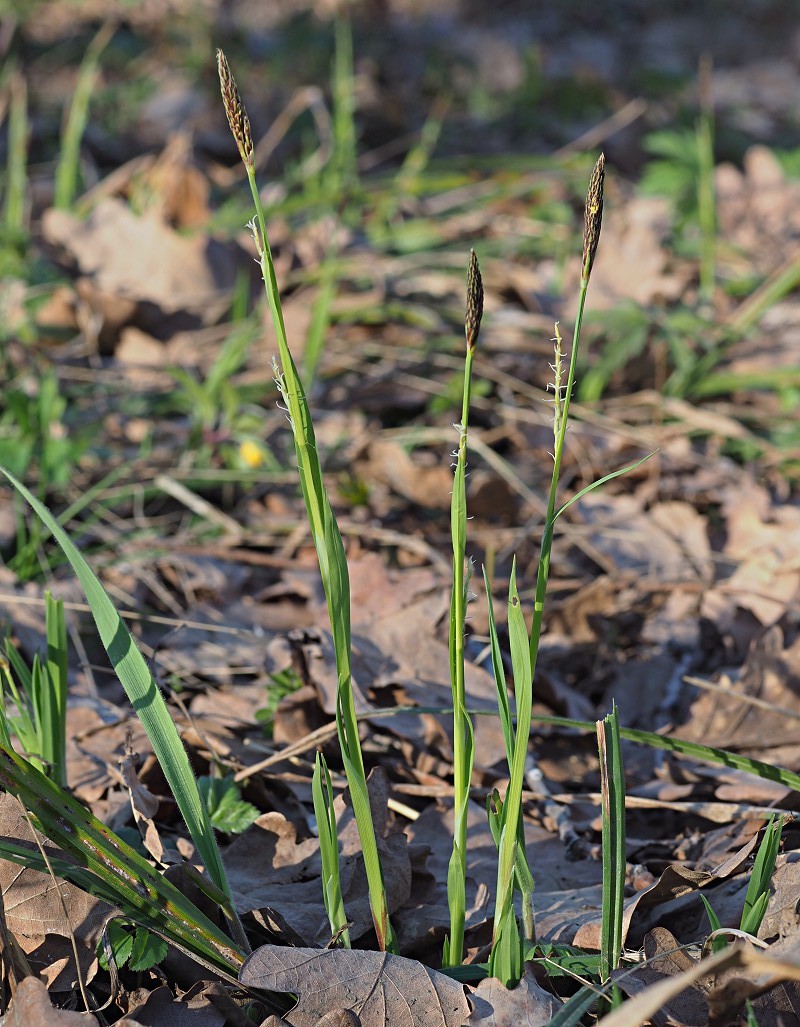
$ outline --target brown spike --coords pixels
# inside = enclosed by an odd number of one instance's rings
[[[218,70],[222,97],[228,122],[237,145],[242,160],[248,170],[253,170],[254,164],[254,150],[250,124],[248,116],[226,58],[222,50],[218,49],[217,54]]]
[[[601,153],[594,167],[588,188],[585,211],[584,241],[582,267],[582,278],[588,282],[596,254],[602,223],[605,164],[605,155]]]
[[[471,249],[467,280],[467,297],[465,323],[465,331],[468,349],[473,349],[477,342],[483,312],[484,294],[482,279],[475,251]]]

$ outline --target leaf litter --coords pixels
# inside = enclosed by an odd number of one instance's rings
[[[163,368],[179,362],[205,377],[214,359],[237,270],[250,268],[245,243],[204,232],[216,166],[197,164],[186,137],[165,133],[157,160],[124,168],[92,198],[88,218],[45,210],[38,243],[55,247],[65,272],[59,302],[38,315],[42,326],[80,330],[102,358],[58,347],[50,355],[68,387],[94,382],[91,401],[77,389],[76,417],[85,419],[95,404],[111,439],[132,442],[143,420],[151,449],[101,522],[83,524],[85,543],[103,546],[103,575],[125,607],[150,612],[135,627],[199,772],[236,776],[261,815],[224,850],[240,911],[266,940],[243,971],[242,982],[301,996],[287,1022],[312,1025],[340,1010],[356,1009],[362,1023],[546,1023],[564,1001],[532,966],[512,993],[487,980],[467,990],[435,970],[448,920],[444,888],[449,851],[452,741],[447,715],[447,576],[430,554],[447,551],[449,406],[437,411],[438,383],[458,371],[452,343],[466,240],[486,239],[487,398],[476,398],[477,434],[505,463],[474,454],[469,494],[475,555],[503,572],[515,550],[529,580],[541,512],[534,501],[549,470],[550,414],[543,400],[553,312],[572,310],[562,263],[497,251],[496,240],[517,230],[545,232],[529,201],[568,203],[570,194],[547,174],[511,171],[512,192],[491,172],[480,203],[452,194],[409,201],[405,217],[441,246],[435,261],[371,248],[335,219],[341,264],[330,339],[321,357],[316,398],[332,495],[343,516],[352,577],[355,691],[393,916],[406,958],[319,948],[330,940],[321,900],[319,847],[309,818],[312,752],[322,746],[341,791],[332,721],[336,680],[325,608],[290,476],[250,488],[218,472],[242,430],[220,416],[200,432],[209,467],[192,464],[188,420],[127,413],[123,396],[163,405],[175,385]],[[646,359],[630,359],[616,373],[607,402],[578,407],[564,479],[569,490],[656,447],[656,459],[580,502],[564,516],[538,671],[535,713],[592,719],[616,699],[626,724],[735,749],[795,770],[800,659],[796,448],[784,457],[762,436],[779,413],[773,393],[736,385],[728,398],[661,397],[657,342]],[[799,1015],[795,985],[762,956],[728,954],[728,978],[708,978],[684,949],[709,933],[698,892],[707,894],[724,923],[737,923],[752,852],[766,811],[797,809],[797,794],[729,770],[630,748],[625,946],[644,953],[648,963],[619,974],[619,987],[634,996],[661,980],[665,998],[645,1014],[657,1022],[722,1023],[751,995],[760,1025]],[[526,842],[535,871],[537,932],[542,942],[597,948],[600,906],[598,774],[591,743],[561,728],[534,723],[525,806]],[[78,611],[71,624],[85,651],[72,669],[68,778],[77,795],[113,827],[143,830],[147,851],[166,861],[196,858],[145,741],[132,722]],[[695,290],[696,267],[670,243],[670,207],[616,185],[589,301],[599,312],[632,300],[657,319]],[[794,260],[797,187],[768,146],[759,145],[716,171],[721,269],[725,274],[774,276]],[[86,985],[102,979],[94,951],[108,908],[70,886],[1,862],[5,923],[59,1004],[77,985],[70,938],[74,936]],[[468,863],[467,942],[471,960],[485,959],[497,856],[482,805],[493,787],[503,788],[503,747],[491,676],[480,661],[487,614],[473,604],[466,692],[475,716],[476,759]],[[235,1014],[207,983],[189,990],[152,972],[118,998],[123,1023],[235,1022]],[[757,331],[727,347],[720,370],[735,377],[795,365],[796,298],[791,292],[764,312]],[[276,226],[279,273],[291,283],[287,304],[300,355],[319,286],[302,279],[327,257],[318,227]],[[798,832],[788,823],[761,934],[776,959],[795,960]],[[368,946],[372,924],[352,810],[342,793],[336,801],[350,932]],[[71,1022],[31,977],[23,977],[8,1012],[9,1023]],[[16,577],[4,570],[2,611],[27,657],[40,647],[44,624],[21,614]],[[143,500],[136,482],[176,474],[210,506],[193,518],[174,490]],[[269,389],[263,338],[231,377],[236,388]],[[262,427],[281,469],[291,465],[280,418],[267,410]],[[279,679],[294,681],[265,734],[258,713]],[[30,838],[27,824],[4,795],[2,836]],[[722,325],[747,316],[747,303],[724,295],[714,316]],[[76,465],[74,496],[101,477],[89,460]],[[730,441],[759,444],[748,466],[734,459]],[[143,172],[154,203],[144,212],[135,203]],[[28,354],[10,347],[11,370],[24,374]],[[220,537],[214,511],[239,527]]]

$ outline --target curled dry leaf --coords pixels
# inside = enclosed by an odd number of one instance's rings
[[[3,1019],[4,1027],[97,1027],[98,1021],[95,1015],[58,1009],[51,1004],[46,985],[37,978],[29,977],[21,981]]]
[[[641,992],[599,1021],[598,1027],[632,1027],[653,1019],[681,993],[703,981],[708,986],[714,983],[714,990],[709,993],[710,1004],[715,1005],[718,1012],[727,1013],[725,995],[733,994],[734,983],[737,1002],[741,1004],[748,995],[758,993],[783,981],[800,981],[800,968],[796,961],[796,953],[780,952],[787,958],[779,959],[743,945],[734,945],[713,956],[693,963],[685,971],[668,977]],[[744,970],[744,975],[737,974],[735,978],[726,976],[724,983],[720,986],[719,975],[734,970]],[[728,1022],[728,1017],[724,1015],[714,1022]],[[744,982],[748,987],[739,987]]]
[[[452,979],[413,960],[389,954],[350,950],[289,949],[268,944],[256,950],[244,964],[240,976],[243,984],[276,992],[293,992],[299,996],[298,1005],[284,1018],[295,1027],[317,1027],[318,1021],[331,1011],[354,1010],[364,1027],[459,1027],[470,1013],[463,987]]]

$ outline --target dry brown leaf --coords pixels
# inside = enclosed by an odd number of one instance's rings
[[[697,871],[681,865],[668,866],[655,883],[625,900],[623,907],[622,938],[623,944],[630,928],[635,913],[641,916],[652,907],[688,894],[703,885],[714,879],[714,875],[703,871]],[[576,946],[599,951],[601,946],[601,912],[599,909],[591,918],[587,918],[578,930],[571,942]]]
[[[46,985],[41,981],[32,977],[28,977],[20,982],[3,1019],[4,1027],[97,1027],[99,1020],[91,1013],[70,1011],[54,1008],[50,1000]]]
[[[680,734],[690,740],[696,740],[708,745],[749,750],[764,758],[764,750],[797,741],[798,719],[785,715],[788,710],[800,715],[800,638],[786,649],[782,631],[776,625],[760,635],[751,646],[738,680],[734,683],[723,678],[722,684],[727,684],[731,692],[702,691],[692,704],[688,720],[680,729]],[[737,700],[739,695],[756,699],[774,706],[774,710]]]
[[[797,555],[800,550],[800,510],[793,506],[773,505],[766,489],[744,478],[741,483],[729,486],[723,507],[727,534],[725,553],[734,563],[734,571],[705,595],[701,613],[724,630],[730,630],[734,623],[737,608],[749,611],[766,627],[775,624],[800,595],[800,566]]]
[[[540,987],[530,971],[526,972],[516,987],[509,990],[501,982],[494,978],[485,979],[468,995],[473,1011],[465,1022],[465,1027],[501,1027],[512,1024],[519,1027],[542,1027],[549,1022],[563,1004],[561,1000]]]
[[[691,971],[697,965],[686,953],[672,934],[664,928],[657,927],[645,937],[644,950],[648,962],[631,972],[624,972],[617,975],[617,984],[627,996],[638,996],[648,988]],[[667,1024],[698,1027],[707,1023],[707,1005],[705,997],[709,989],[708,982],[695,982],[694,984],[679,991],[652,1014],[652,1021],[655,1027],[663,1027]]]
[[[84,222],[66,211],[51,209],[45,212],[42,225],[45,239],[69,255],[82,277],[78,290],[85,302],[107,322],[112,323],[114,335],[135,316],[141,321],[141,327],[163,335],[163,317],[181,312],[190,313],[204,323],[211,323],[221,312],[235,283],[236,261],[228,254],[223,260],[222,247],[202,232],[188,238],[182,236],[155,215],[139,216],[118,198],[107,198],[100,201]]]
[[[240,980],[246,985],[277,992],[292,992],[299,996],[298,1005],[284,1017],[295,1027],[316,1027],[317,1021],[331,1009],[354,1009],[365,1027],[460,1027],[470,1011],[461,984],[415,961],[391,954],[348,950],[291,949],[269,945],[257,949],[246,961],[240,973]]]
[[[766,275],[795,250],[797,234],[800,229],[800,186],[795,180],[788,180],[775,155],[766,146],[752,146],[745,155],[743,172],[731,164],[723,163],[716,170],[717,212],[720,233],[727,244],[720,252],[733,251],[740,261],[745,254],[753,270]]]
[[[641,576],[650,577],[662,584],[703,581],[710,583],[714,574],[707,532],[707,520],[686,502],[659,503],[646,510],[641,500],[633,496],[596,491],[583,497],[578,507],[578,514],[589,529],[592,548],[603,554],[617,571],[634,570]]]
[[[170,988],[164,986],[153,989],[142,1001],[136,1003],[119,1023],[119,1027],[134,1027],[134,1024],[143,1027],[221,1027],[226,1021],[226,1015],[214,1006],[202,990],[193,996],[186,996],[181,1000],[175,999]]]
[[[43,975],[50,989],[56,991],[72,990],[77,985],[72,946],[69,938],[74,935],[81,964],[80,971],[84,981],[90,981],[97,972],[95,946],[108,919],[114,912],[113,908],[69,883],[39,872],[20,867],[2,858],[0,862],[0,885],[3,895],[7,928],[13,933],[34,969]],[[19,839],[35,850],[30,827],[15,799],[7,793],[0,793],[0,836],[9,839]],[[66,858],[40,835],[40,840],[50,855]]]
[[[428,466],[420,463],[420,458],[413,459],[400,444],[394,441],[378,438],[369,444],[365,460],[356,463],[355,468],[358,474],[370,483],[380,483],[399,495],[421,506],[443,510],[449,508],[452,488],[452,472],[446,463],[441,462]]]
[[[715,971],[724,967],[741,965],[743,949],[731,948],[702,962],[696,962],[681,972],[669,974],[666,978],[646,986],[643,991],[606,1016],[599,1022],[598,1027],[637,1027],[654,1019],[678,996]],[[631,979],[636,975],[630,972],[626,977],[626,990],[632,990]]]
[[[276,910],[295,934],[309,942],[326,943],[331,935],[322,900],[321,867],[318,839],[298,841],[295,827],[279,813],[265,813],[235,841],[225,853],[230,884],[237,894],[237,906],[243,913],[265,907]],[[334,805],[337,817],[342,892],[352,938],[357,939],[374,929],[359,835],[351,807],[339,796]],[[411,893],[411,866],[406,836],[400,833],[388,833],[387,816],[388,787],[383,773],[373,771],[368,778],[370,802],[386,886],[389,912],[393,914],[407,902]]]
[[[798,853],[796,851],[778,855],[776,867],[771,880],[772,891],[764,918],[758,932],[758,936],[763,939],[784,938],[792,935],[796,936],[800,927],[800,911],[798,907],[798,895],[800,895],[800,863],[798,859]]]

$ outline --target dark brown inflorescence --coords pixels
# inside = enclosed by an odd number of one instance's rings
[[[465,322],[465,331],[468,349],[473,349],[477,342],[483,312],[484,294],[481,275],[475,251],[471,249],[467,280],[467,298]]]
[[[602,223],[605,164],[605,155],[601,153],[594,167],[590,181],[586,199],[582,275],[585,281],[589,279],[596,254]]]
[[[217,50],[218,70],[223,101],[229,125],[236,142],[242,161],[250,172],[254,166],[254,149],[250,124],[248,116],[226,58],[222,50]]]

